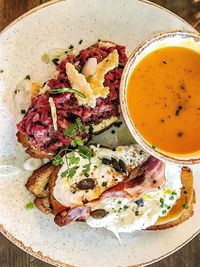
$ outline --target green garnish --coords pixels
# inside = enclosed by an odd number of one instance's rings
[[[174,191],[170,194],[175,195],[176,195],[178,194]]]
[[[79,146],[83,146],[84,144],[84,143],[81,139],[77,138],[76,137],[73,141],[72,139],[71,146],[75,147]]]
[[[26,114],[26,110],[22,109],[21,112],[21,114]]]
[[[102,186],[104,187],[107,186],[107,182],[102,182]]]
[[[152,148],[155,149],[156,149],[156,145],[154,144],[152,144]]]
[[[119,201],[118,200],[118,204],[121,204],[123,202]]]
[[[163,210],[162,213],[164,215],[168,212],[165,210]]]
[[[139,216],[139,211],[135,211],[135,216]]]
[[[169,200],[174,200],[174,196],[170,196]]]
[[[25,209],[29,209],[29,210],[34,208],[34,203],[32,202],[28,202],[30,203],[27,203],[25,207],[27,208]]]
[[[171,207],[172,206],[167,206],[167,209],[170,209]]]
[[[186,203],[183,205],[184,209],[188,209],[188,207],[189,207],[187,203]]]
[[[72,124],[70,124],[70,126],[65,130],[63,134],[65,135],[63,136],[71,137],[75,136],[78,132],[79,128],[78,130],[78,127],[76,123]]]
[[[49,63],[50,59],[48,54],[46,53],[45,52],[42,56],[42,60],[46,63]]]
[[[158,181],[154,179],[152,182],[154,183],[152,184],[156,184],[157,182]]]
[[[78,167],[79,166],[73,166],[75,167],[69,168],[65,171],[61,173],[61,177],[64,178],[65,177],[69,178],[73,178],[73,177],[75,174]]]
[[[122,208],[125,210],[129,208],[130,207],[126,205]]]
[[[160,198],[160,203],[164,203],[164,199],[162,198]]]
[[[90,159],[92,155],[93,151],[92,153],[92,149],[90,149],[90,148],[86,146],[81,146],[83,147],[78,147],[78,152],[80,155],[81,156],[84,158],[86,158]]]
[[[64,163],[62,156],[59,154],[55,156],[52,161],[52,164],[56,166],[63,165]]]
[[[69,159],[70,164],[74,164],[77,165],[80,161],[80,157],[76,157],[74,153]]]
[[[156,188],[161,189],[161,187],[159,186]]]
[[[50,94],[59,94],[67,92],[76,94],[77,95],[82,98],[86,99],[86,96],[84,94],[77,90],[72,88],[60,88],[56,89],[52,89],[50,92]]]
[[[88,176],[88,173],[90,169],[91,165],[90,161],[89,163],[83,166],[83,170],[82,173],[86,176]]]

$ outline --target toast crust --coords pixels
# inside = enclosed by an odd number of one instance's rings
[[[193,176],[191,171],[186,169],[182,170],[181,178],[183,186],[182,190],[181,191],[181,196],[177,201],[176,203],[167,215],[163,217],[159,218],[155,225],[151,226],[145,230],[163,230],[168,229],[172,227],[177,226],[182,223],[189,219],[193,214],[193,205],[195,202],[195,193],[193,189]],[[184,204],[188,203],[188,208],[186,209],[184,208]]]

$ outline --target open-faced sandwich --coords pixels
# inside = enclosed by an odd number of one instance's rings
[[[56,224],[63,226],[76,221],[85,221],[92,227],[104,227],[114,232],[132,232],[136,230],[148,229],[151,230],[166,229],[179,224],[192,216],[193,212],[193,204],[195,200],[193,186],[193,179],[191,171],[163,163],[157,159],[144,153],[138,145],[120,146],[113,150],[99,146],[92,145],[86,148],[83,143],[77,144],[72,152],[68,152],[62,157],[56,157],[52,164],[48,163],[34,172],[27,182],[26,186],[36,197],[34,203],[41,210],[46,213],[52,213]]]
[[[42,87],[34,87],[34,92],[31,104],[21,121],[17,125],[18,131],[17,135],[20,143],[26,148],[26,152],[34,158],[49,158],[49,162],[34,171],[26,183],[26,187],[35,197],[34,202],[36,207],[45,213],[52,214],[57,225],[62,226],[69,224],[75,221],[83,221],[92,227],[104,227],[116,233],[121,232],[131,232],[145,229],[152,230],[165,229],[179,224],[188,219],[193,213],[193,204],[195,200],[192,172],[188,169],[182,169],[174,165],[165,164],[142,150],[139,145],[119,146],[114,149],[103,147],[97,144],[86,145],[91,136],[105,130],[119,118],[120,111],[119,102],[119,86],[122,72],[127,60],[125,52],[125,47],[108,42],[100,42],[75,54],[71,49],[59,57],[51,59],[57,66],[56,74]]]
[[[41,88],[34,85],[33,96],[31,104],[23,118],[17,125],[18,131],[18,140],[26,149],[27,153],[36,158],[51,158],[61,149],[65,146],[70,144],[74,135],[87,142],[92,134],[97,134],[103,131],[113,124],[119,118],[119,89],[120,81],[123,69],[127,60],[125,52],[125,47],[108,42],[99,41],[98,43],[80,51],[79,53],[75,53],[72,46],[59,57],[53,58],[52,61],[57,65],[54,77],[45,83]],[[44,58],[49,60],[48,54],[45,54]]]

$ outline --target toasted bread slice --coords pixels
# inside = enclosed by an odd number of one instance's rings
[[[60,169],[60,167],[56,167],[52,173],[50,177],[49,190],[49,200],[51,207],[52,205],[53,213],[56,214],[59,212],[63,211],[63,210],[67,208],[64,206],[55,199],[53,195],[53,192],[55,185],[58,175],[58,173]]]
[[[52,214],[53,212],[48,198],[46,197],[36,197],[34,201],[35,206],[40,210],[46,214]]]
[[[195,194],[193,188],[193,176],[191,171],[187,169],[183,169],[182,171],[181,178],[183,186],[182,190],[181,191],[181,195],[179,199],[178,199],[176,203],[166,216],[162,217],[159,218],[155,225],[148,228],[147,230],[164,230],[178,225],[189,219],[193,214],[193,205],[195,202]]]
[[[50,163],[48,163],[38,168],[40,169],[35,170],[31,176],[29,178],[26,184],[27,189],[31,192],[37,197],[47,197],[48,195],[49,187],[48,189],[49,180],[50,176],[53,171],[55,167],[55,166]]]
[[[25,152],[31,156],[31,157],[36,158],[42,159],[47,158],[52,159],[54,155],[50,153],[46,153],[37,149],[33,146],[31,144],[28,140],[26,136],[20,132],[17,132],[16,137],[17,135],[18,142],[21,143],[24,148],[26,148]]]

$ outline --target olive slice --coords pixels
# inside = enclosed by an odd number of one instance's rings
[[[127,172],[127,167],[124,161],[120,159],[119,160],[119,165],[122,171],[125,173]]]
[[[106,158],[103,158],[102,161],[103,164],[107,165],[111,165],[111,160]]]
[[[91,216],[95,219],[100,219],[106,216],[109,212],[103,209],[98,209],[96,210],[95,210],[91,212]]]
[[[118,162],[115,158],[111,158],[111,161],[113,168],[116,170],[114,171],[121,172],[121,170],[120,166]]]
[[[93,189],[95,186],[95,181],[91,178],[87,178],[85,179],[84,179],[78,182],[79,183],[75,186],[80,190],[86,190]]]

